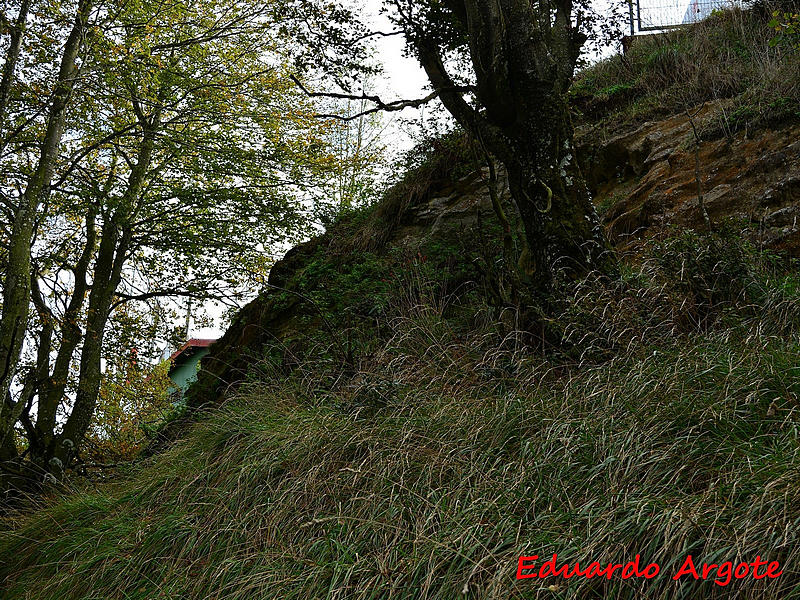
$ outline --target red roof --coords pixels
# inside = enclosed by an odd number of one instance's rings
[[[192,338],[186,342],[168,358],[171,362],[187,350],[195,348],[203,348],[208,347],[218,340],[212,339]]]

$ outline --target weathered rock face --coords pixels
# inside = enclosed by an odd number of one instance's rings
[[[213,345],[210,354],[203,359],[198,381],[187,391],[186,400],[192,410],[218,401],[229,387],[246,379],[249,365],[260,358],[263,347],[276,341],[283,343],[302,331],[326,326],[322,319],[315,319],[320,304],[311,301],[309,289],[331,286],[330,277],[350,273],[354,262],[365,256],[390,272],[398,254],[407,257],[428,255],[432,246],[446,244],[458,259],[470,266],[473,257],[463,250],[479,219],[483,220],[483,229],[495,219],[483,172],[474,172],[455,181],[435,181],[422,193],[415,193],[410,201],[398,204],[401,215],[388,219],[372,218],[361,224],[354,230],[345,223],[335,224],[330,231],[292,249],[271,269],[267,289],[239,312],[223,337]],[[326,266],[329,279],[309,280],[308,271],[317,269],[321,263]],[[510,199],[504,174],[499,181],[504,201]],[[289,355],[295,351],[287,341]],[[355,305],[359,298],[348,298]]]
[[[408,215],[403,224],[397,228],[392,240],[395,245],[413,247],[427,239],[450,235],[456,229],[473,227],[481,217],[485,220],[491,220],[495,218],[486,183],[488,176],[488,168],[480,172],[474,172],[446,186],[432,190],[430,197],[410,208]],[[498,191],[503,202],[509,204],[511,200],[506,173],[501,167],[498,173]]]
[[[646,123],[637,129],[606,139],[597,139],[594,132],[587,130],[579,133],[588,175],[598,205],[608,207],[604,214],[609,233],[616,243],[623,243],[632,236],[638,237],[666,225],[700,228],[704,226],[698,200],[695,172],[695,145],[690,119],[685,115],[679,115],[664,121]],[[707,210],[713,222],[733,217],[753,224],[753,242],[800,257],[800,125],[793,123],[780,128],[738,133],[732,136],[701,142],[699,150],[701,186]],[[694,119],[700,131],[721,113],[710,103]]]
[[[369,219],[354,231],[340,226],[293,249],[270,271],[269,288],[238,314],[228,331],[202,362],[203,371],[186,397],[193,408],[218,401],[226,389],[245,378],[249,364],[258,357],[265,344],[288,339],[297,332],[323,325],[314,316],[319,308],[307,303],[308,289],[331,284],[325,277],[309,282],[309,265],[326,262],[328,278],[346,272],[365,251],[385,266],[390,248],[410,256],[449,239],[453,248],[461,244],[457,260],[467,265],[475,257],[469,254],[475,229],[497,227],[483,172],[476,172],[454,181],[439,180],[413,190],[394,204],[384,202],[383,217]],[[601,208],[612,239],[620,245],[669,225],[698,228],[705,226],[698,206],[693,132],[688,117],[680,115],[664,121],[647,123],[635,130],[603,139],[591,131],[578,132],[587,178]],[[754,241],[798,257],[800,253],[800,123],[700,143],[701,182],[707,208],[713,221],[735,216],[753,223]],[[694,119],[699,127],[714,115],[713,106],[708,106]],[[504,201],[510,203],[506,175],[500,169],[500,187]],[[349,236],[361,239],[354,245],[341,242]],[[353,251],[354,247],[370,249]]]

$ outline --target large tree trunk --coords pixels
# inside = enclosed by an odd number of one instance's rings
[[[565,101],[559,94],[539,98],[534,107],[529,105],[530,113],[521,110],[521,119],[513,126],[514,138],[509,137],[515,152],[503,160],[509,175],[510,190],[519,210],[525,230],[526,240],[530,258],[521,263],[524,274],[546,285],[551,281],[557,272],[572,276],[580,275],[592,269],[607,270],[614,261],[578,162],[573,144],[573,133]]]
[[[43,140],[38,164],[15,211],[8,251],[8,264],[3,286],[3,310],[0,322],[0,394],[6,394],[15,375],[27,326],[29,304],[31,264],[30,248],[37,211],[43,200],[48,194],[64,128],[67,107],[77,74],[76,60],[80,51],[92,0],[79,0],[75,21],[66,43],[49,113],[46,132]],[[0,407],[0,437],[7,437],[16,422],[14,407],[3,403]]]
[[[440,42],[407,22],[409,38],[416,49],[420,62],[443,103],[461,125],[482,143],[485,149],[499,159],[507,169],[512,196],[518,207],[524,226],[527,245],[521,261],[522,271],[536,288],[547,289],[558,271],[576,277],[593,269],[607,270],[614,261],[575,155],[572,126],[565,96],[584,37],[570,24],[571,0],[537,3],[530,0],[444,0],[459,27],[465,32],[476,81],[474,91],[479,107],[475,108],[467,102],[445,67]]]

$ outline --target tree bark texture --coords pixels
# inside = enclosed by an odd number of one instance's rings
[[[92,0],[79,0],[74,24],[66,42],[49,112],[46,129],[37,166],[30,179],[15,211],[8,251],[8,265],[3,284],[3,310],[0,322],[0,393],[6,396],[11,382],[15,375],[27,326],[30,293],[31,259],[30,250],[37,210],[48,194],[64,128],[67,108],[77,75],[76,60],[80,52]],[[13,401],[11,406],[4,402],[0,407],[0,436],[5,441],[15,424]]]

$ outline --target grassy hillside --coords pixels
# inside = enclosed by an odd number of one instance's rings
[[[656,35],[637,37],[626,54],[613,56],[578,74],[570,93],[577,115],[577,122],[597,128],[616,130],[651,119],[656,119],[694,109],[705,102],[722,101],[714,126],[704,132],[705,137],[728,136],[746,128],[800,119],[800,53],[789,45],[770,45],[777,32],[768,26],[771,16],[769,7],[749,11],[735,10],[720,11],[695,26],[678,29]],[[789,2],[781,10],[791,10]]]
[[[446,598],[689,597],[800,598],[797,525],[800,521],[800,465],[797,416],[800,393],[800,280],[733,237],[687,235],[653,245],[617,281],[587,281],[571,288],[563,307],[563,335],[581,351],[573,357],[538,352],[476,305],[470,322],[446,317],[452,297],[441,298],[420,265],[387,309],[386,335],[374,332],[351,367],[313,351],[288,374],[269,349],[254,366],[250,382],[193,428],[185,439],[120,482],[64,498],[0,536],[0,574],[5,598]],[[556,553],[565,560],[620,562],[638,554],[660,565],[665,576],[651,580],[514,580],[518,555]],[[735,580],[725,589],[710,582],[677,584],[668,578],[688,552],[712,561],[769,557],[785,567],[778,580]]]
[[[39,511],[7,518],[0,536],[0,598],[33,600],[268,599],[662,598],[800,599],[800,280],[796,262],[758,251],[744,240],[740,225],[728,224],[709,234],[672,231],[631,248],[617,276],[560,283],[544,314],[491,307],[479,282],[499,259],[499,227],[488,212],[461,228],[458,194],[474,194],[468,168],[453,174],[470,156],[454,138],[435,147],[435,159],[411,172],[376,208],[348,215],[322,237],[297,248],[270,275],[275,288],[241,312],[189,399],[192,407],[213,402],[173,446],[137,464],[115,482],[54,493]],[[691,87],[692,32],[680,32],[640,45],[627,59],[615,58],[583,75],[572,92],[586,119],[614,127],[677,110],[710,94],[708,82]],[[753,98],[754,89],[797,100],[796,57],[770,50],[778,71],[727,71],[727,65],[746,65],[730,44],[716,47],[713,61],[732,83],[727,99],[766,107],[774,100]],[[515,580],[519,555],[553,555],[563,562],[625,563],[637,554],[662,568],[656,579],[559,578]],[[705,562],[778,560],[784,571],[778,579],[735,579],[728,584],[671,578],[688,553]],[[714,18],[721,41],[732,31],[756,31],[754,21],[734,13]],[[442,226],[442,213],[428,213],[425,226],[419,224],[419,205],[448,208],[455,217]],[[230,387],[223,370],[235,370],[243,382]],[[398,236],[417,240],[414,251],[397,243]],[[678,79],[655,84],[660,69]]]

